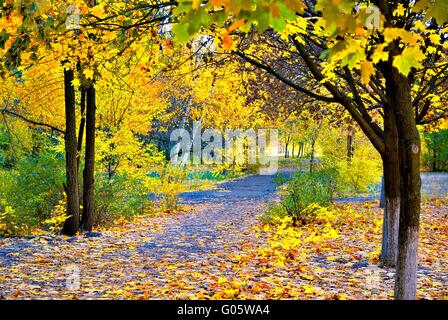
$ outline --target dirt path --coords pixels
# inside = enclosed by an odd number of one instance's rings
[[[225,251],[225,247],[239,247],[241,238],[241,232],[247,229],[255,224],[266,203],[273,201],[278,198],[276,194],[276,184],[272,181],[273,177],[254,175],[220,184],[218,189],[184,193],[180,195],[182,203],[192,205],[196,209],[194,214],[186,214],[174,217],[165,223],[161,232],[152,234],[151,241],[143,243],[140,248],[142,254],[153,255],[160,257],[171,254],[176,256],[176,260],[183,259],[190,259],[194,256],[198,259],[207,259],[207,254],[219,251]]]
[[[271,274],[263,267],[254,267],[247,272],[231,259],[244,250],[245,245],[261,249],[267,240],[256,237],[251,227],[256,224],[267,203],[277,199],[276,186],[270,176],[250,176],[222,184],[215,190],[193,192],[181,194],[182,201],[192,207],[186,212],[167,216],[139,219],[132,223],[124,222],[106,230],[75,237],[47,236],[0,239],[0,298],[12,299],[37,298],[63,299],[68,298],[93,299],[103,298],[152,299],[191,298],[212,297],[218,290],[220,278],[240,279],[250,275],[253,282],[260,287],[260,293],[251,294],[248,298],[263,298],[267,287],[280,288],[288,284],[299,285],[303,279],[298,279],[294,272],[287,272]],[[324,270],[334,270],[327,265]],[[276,280],[271,279],[275,274]]]
[[[169,282],[171,276],[164,276],[164,267],[173,268],[176,264],[179,269],[193,268],[189,272],[195,272],[195,265],[208,261],[220,259],[230,253],[240,250],[243,239],[247,241],[250,227],[255,224],[266,203],[276,199],[276,187],[272,176],[257,176],[253,175],[221,184],[217,190],[193,192],[186,193],[181,195],[182,202],[190,206],[191,210],[184,213],[141,220],[133,224],[127,223],[112,229],[71,238],[54,236],[0,239],[0,297],[9,298],[28,298],[41,297],[50,298],[71,297],[74,293],[67,289],[67,278],[78,275],[82,284],[76,291],[76,297],[89,298],[101,297],[114,290],[135,283],[149,282],[157,288],[161,288]],[[226,274],[223,270],[217,274]]]

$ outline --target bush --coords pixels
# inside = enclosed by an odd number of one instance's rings
[[[150,196],[151,190],[148,186],[148,181],[143,177],[136,177],[124,174],[117,174],[110,180],[107,175],[101,174],[97,174],[95,180],[95,210],[96,216],[94,220],[96,224],[103,224],[114,220],[119,216],[129,217],[133,215],[137,215],[142,214],[151,207],[152,202]],[[148,179],[157,179],[148,177]]]
[[[0,191],[1,197],[5,199],[6,205],[12,208],[14,211],[17,223],[32,226],[38,225],[43,220],[50,218],[53,207],[62,199],[64,176],[64,160],[57,153],[50,150],[47,150],[35,156],[31,156],[17,163],[14,169],[6,169],[0,170],[0,178],[2,182],[0,185]]]
[[[20,232],[20,227],[18,224],[17,217],[14,210],[11,206],[8,206],[6,200],[2,199],[0,199],[0,236],[5,236],[14,235]]]
[[[166,210],[170,211],[178,209],[178,194],[186,190],[184,181],[186,180],[187,174],[185,170],[181,168],[172,167],[168,165],[162,170],[155,193],[160,200],[159,204],[161,210]]]
[[[67,213],[67,202],[66,195],[64,192],[64,197],[59,201],[57,205],[55,205],[51,212],[50,217],[42,221],[42,225],[48,230],[53,233],[60,233],[66,220],[70,217]]]
[[[96,216],[94,220],[96,224],[104,224],[112,221],[121,216],[128,217],[162,211],[172,211],[178,209],[178,193],[185,191],[184,181],[186,177],[185,170],[167,165],[149,174],[144,174],[144,171],[140,169],[132,173],[119,173],[110,178],[105,174],[97,174],[95,180],[95,206]]]
[[[329,206],[336,191],[337,170],[329,168],[313,172],[302,173],[298,172],[293,175],[283,189],[282,195],[279,203],[275,205],[268,211],[267,220],[275,216],[281,218],[287,216],[292,217],[294,224],[305,224],[312,220],[316,214],[315,208],[322,206]]]

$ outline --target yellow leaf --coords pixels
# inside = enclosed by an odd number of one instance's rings
[[[96,6],[91,9],[91,14],[101,19],[105,18],[107,16],[104,9],[104,4],[101,4]]]
[[[430,41],[434,44],[436,45],[440,44],[440,36],[436,34],[431,34],[429,37]]]
[[[377,63],[380,61],[387,61],[388,59],[388,52],[383,51],[383,47],[382,45],[378,45],[371,57],[373,63]]]
[[[85,74],[86,79],[91,79],[93,80],[94,75],[94,71],[90,69],[85,69],[83,72],[84,76]]]
[[[407,76],[412,68],[417,68],[421,67],[421,61],[425,59],[425,54],[416,46],[411,47],[407,47],[403,50],[402,54],[395,57],[393,62],[393,66],[397,68],[403,75]]]
[[[304,293],[309,294],[315,293],[317,291],[314,288],[306,285],[303,286],[304,292]]]
[[[399,4],[394,12],[394,16],[404,16],[405,12],[405,9],[403,5],[401,4]]]
[[[200,7],[201,1],[202,0],[193,0],[192,3],[192,8],[194,9],[198,9]]]
[[[227,31],[223,34],[222,38],[223,46],[225,50],[230,51],[232,47],[233,43],[232,39],[228,32]]]
[[[80,80],[78,79],[74,79],[72,82],[72,86],[77,87],[81,86],[80,85]]]
[[[384,33],[383,33],[385,41],[388,43],[395,40],[395,39],[399,38],[401,33],[401,29],[397,28],[385,28]]]
[[[281,267],[285,267],[285,265],[283,261],[279,259],[275,264],[277,266]]]
[[[368,84],[370,80],[371,75],[373,75],[375,71],[374,68],[373,63],[370,61],[365,61],[361,62],[361,82],[364,84]]]
[[[227,282],[227,278],[225,277],[221,277],[218,279],[218,283],[221,284],[226,283]]]

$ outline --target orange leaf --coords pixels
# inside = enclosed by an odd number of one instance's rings
[[[238,21],[233,22],[231,26],[228,29],[228,31],[229,33],[237,29],[246,23],[245,19],[241,19]]]
[[[228,32],[225,32],[223,35],[222,39],[223,43],[223,46],[225,50],[230,51],[232,47],[233,42]]]

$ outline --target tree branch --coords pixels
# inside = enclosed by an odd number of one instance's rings
[[[0,111],[2,114],[2,115],[6,114],[11,115],[27,122],[34,125],[39,126],[46,127],[52,129],[52,130],[62,134],[66,134],[64,133],[66,132],[53,126],[45,123],[35,121],[27,118],[13,111],[5,109],[0,109]]]
[[[286,84],[299,91],[310,96],[311,97],[321,101],[332,103],[338,102],[334,98],[322,96],[315,93],[302,87],[286,78],[276,71],[271,67],[264,64],[248,56],[241,51],[237,50],[232,52],[240,57],[244,60],[257,67],[264,70]]]

